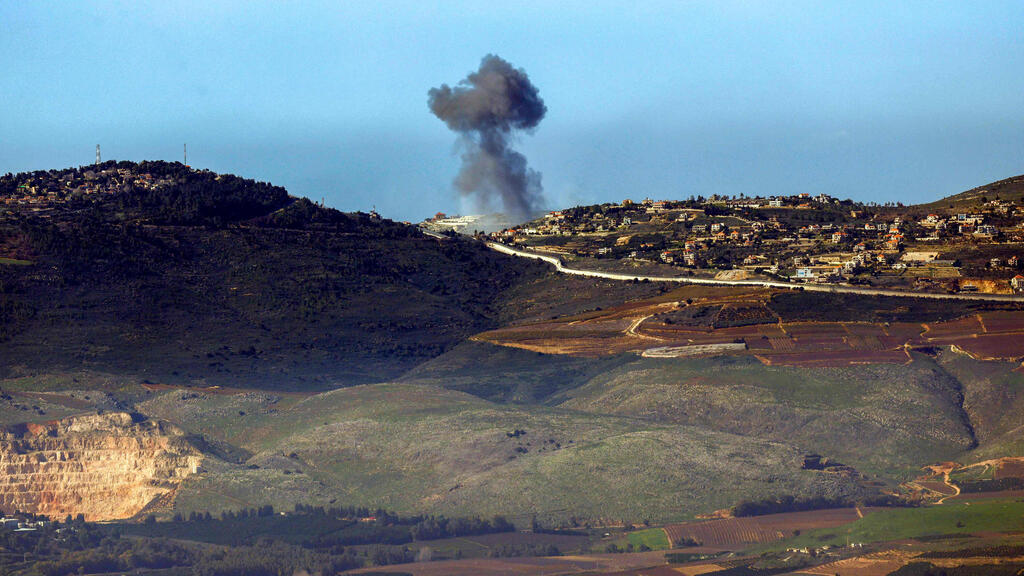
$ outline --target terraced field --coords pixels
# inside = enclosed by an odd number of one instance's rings
[[[827,528],[848,524],[862,518],[864,514],[871,513],[872,509],[843,508],[839,509],[811,511],[738,518],[728,518],[689,523],[668,525],[665,530],[673,544],[677,546],[689,540],[696,541],[700,546],[713,548],[734,549],[752,544],[771,542],[789,537],[798,531]]]
[[[731,293],[721,288],[715,293],[694,298],[692,291],[674,291],[656,298],[626,304],[581,315],[544,320],[486,332],[475,336],[478,340],[552,354],[565,354],[591,357],[669,347],[677,348],[694,347],[692,354],[683,353],[679,356],[731,354],[753,356],[768,366],[838,366],[877,363],[903,364],[910,360],[906,349],[918,347],[951,346],[979,360],[1016,360],[1024,357],[1024,310],[987,311],[937,322],[830,322],[801,320],[797,314],[793,319],[772,310],[772,298],[780,293],[769,290],[739,289]],[[714,344],[743,343],[746,349],[722,351],[715,349]]]

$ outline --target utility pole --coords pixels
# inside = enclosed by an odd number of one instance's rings
[[[97,166],[101,163],[101,155],[100,146],[98,143],[96,146],[96,157],[95,162]]]

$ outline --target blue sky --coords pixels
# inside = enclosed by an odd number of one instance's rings
[[[188,142],[191,165],[270,181],[343,210],[378,210],[390,218],[417,220],[439,211],[466,212],[450,186],[459,166],[454,137],[426,106],[428,89],[458,82],[491,52],[526,70],[549,109],[535,134],[522,136],[515,145],[541,174],[550,208],[631,198],[685,198],[692,194],[777,194],[818,191],[864,200],[927,201],[1024,171],[1024,2],[640,2],[581,2],[323,2],[4,2],[0,13],[0,173],[90,164],[98,142],[106,159],[181,159],[182,144]]]

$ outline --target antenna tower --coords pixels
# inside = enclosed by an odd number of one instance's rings
[[[96,158],[95,162],[97,165],[101,163],[101,157],[100,146],[98,143],[96,146]]]
[[[184,154],[184,162],[183,162],[186,167],[188,166],[187,155],[187,144],[186,142],[183,146]]]

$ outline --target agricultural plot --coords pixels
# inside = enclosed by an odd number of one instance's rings
[[[847,576],[885,576],[911,561],[913,554],[901,551],[889,550],[832,562],[805,569],[795,573],[801,575],[826,576],[833,576],[838,573]]]
[[[874,509],[841,508],[738,518],[727,518],[666,526],[665,530],[674,546],[692,540],[705,547],[729,549],[752,544],[767,543],[784,539],[799,531],[836,527],[854,522]]]
[[[477,339],[497,344],[548,353],[568,354],[593,357],[627,352],[657,354],[654,350],[673,348],[674,356],[741,355],[753,356],[768,366],[838,366],[877,363],[901,364],[910,361],[907,348],[951,346],[979,360],[1015,360],[1024,356],[1024,312],[1007,310],[985,311],[939,322],[890,322],[806,321],[804,315],[791,311],[780,315],[767,304],[771,294],[742,293],[731,299],[723,297],[720,290],[716,297],[670,301],[665,296],[584,314],[491,331],[478,335]],[[745,347],[714,347],[722,344],[741,344]],[[890,314],[899,315],[898,308]]]
[[[347,572],[344,574],[379,574],[384,573],[407,574],[414,576],[526,576],[546,573],[552,574],[593,573],[603,574],[624,572],[653,566],[664,565],[664,552],[653,551],[651,552],[624,554],[603,554],[551,557],[495,558],[424,562],[390,565],[383,570],[379,567],[367,568]]]
[[[1024,458],[1007,458],[1001,460],[998,467],[994,473],[994,479],[1013,478],[1024,478]]]
[[[1024,355],[1024,334],[990,334],[978,336],[972,339],[961,339],[949,342],[959,349],[978,359],[985,360],[1006,360],[1013,361]]]
[[[923,335],[926,339],[931,340],[961,337],[964,335],[971,335],[985,332],[985,328],[981,320],[979,315],[973,315],[960,319],[951,321],[929,324],[925,324],[925,332]]]
[[[654,566],[656,567],[651,567],[633,570],[612,573],[607,576],[680,576],[686,573],[669,566]]]
[[[987,333],[1010,333],[1015,332],[1019,333],[1024,331],[1024,324],[1022,324],[1021,316],[1019,313],[1002,311],[985,312],[979,317]]]
[[[849,542],[863,543],[882,542],[911,538],[933,537],[947,535],[966,535],[990,532],[1018,532],[1024,529],[1024,502],[1011,499],[981,499],[963,500],[958,498],[948,500],[941,505],[918,508],[903,508],[879,510],[842,527],[833,527],[802,531],[800,535],[787,541],[785,547],[845,546]]]
[[[665,531],[660,528],[653,528],[649,529],[631,532],[627,535],[628,543],[633,545],[634,549],[644,546],[652,550],[662,550],[670,548],[671,544]]]

